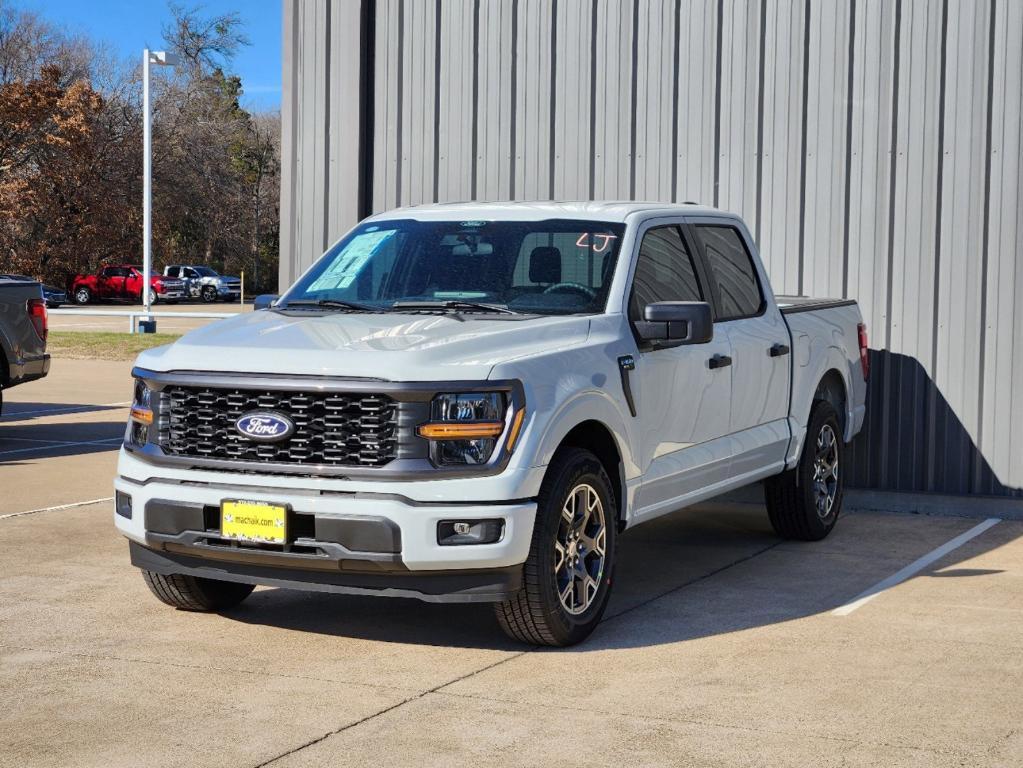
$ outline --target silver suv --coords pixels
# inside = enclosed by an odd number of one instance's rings
[[[236,301],[240,298],[241,282],[238,277],[221,276],[213,269],[204,265],[171,265],[164,268],[164,276],[181,278],[186,285],[186,292],[191,298],[200,299],[208,303],[212,303],[218,300]]]

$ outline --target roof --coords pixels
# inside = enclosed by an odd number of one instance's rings
[[[720,215],[726,212],[710,207],[693,204],[675,204],[659,202],[619,201],[534,201],[480,202],[460,202],[428,204],[395,209],[372,216],[371,220],[407,219],[428,220],[470,219],[536,221],[557,218],[623,222],[634,216],[645,218],[676,215]]]

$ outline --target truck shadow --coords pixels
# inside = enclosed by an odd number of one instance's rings
[[[977,523],[973,519],[863,513],[846,516],[824,542],[802,543],[782,541],[772,533],[763,506],[739,503],[713,503],[681,511],[634,529],[621,538],[615,593],[601,625],[589,640],[566,653],[668,644],[773,625],[831,611]],[[320,634],[417,645],[522,651],[526,647],[504,639],[488,605],[431,605],[412,600],[304,593],[273,589],[258,591],[240,607],[224,615],[232,620]],[[1003,545],[1018,535],[1019,525],[1005,524],[994,528],[914,577],[991,578],[998,570],[952,567],[988,549]]]

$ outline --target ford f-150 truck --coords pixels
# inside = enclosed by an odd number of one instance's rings
[[[47,375],[50,365],[50,356],[46,352],[46,343],[48,331],[48,317],[41,284],[35,281],[11,278],[2,274],[0,278],[0,411],[2,411],[4,389],[41,378]]]
[[[637,524],[762,479],[770,520],[780,537],[816,541],[831,532],[842,505],[845,447],[863,424],[868,370],[866,333],[855,301],[775,297],[746,225],[735,215],[692,205],[586,202],[431,205],[370,216],[335,244],[269,308],[210,324],[165,347],[142,353],[134,369],[134,401],[117,470],[114,521],[129,541],[130,557],[160,601],[184,610],[217,611],[236,605],[258,584],[311,590],[495,603],[497,619],[507,634],[531,644],[568,645],[584,639],[600,620],[611,590],[619,535]]]
[[[93,275],[76,275],[71,281],[69,292],[76,302],[82,305],[97,301],[115,300],[140,302],[144,300],[143,289],[144,279],[141,267],[130,265],[105,266]],[[154,273],[150,274],[150,303],[154,304],[161,300],[172,302],[185,297],[185,285],[182,280]]]

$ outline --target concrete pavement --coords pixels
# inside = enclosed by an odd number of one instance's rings
[[[845,617],[832,613],[860,593],[977,524],[964,518],[858,514],[847,516],[824,543],[779,542],[756,504],[713,504],[677,513],[624,534],[615,594],[606,619],[590,641],[572,650],[541,650],[515,645],[499,633],[486,606],[432,606],[417,602],[259,589],[241,606],[222,615],[188,614],[160,605],[147,591],[112,523],[109,501],[0,519],[0,766],[257,766],[386,765],[1019,766],[1023,763],[1023,523],[1003,521]],[[0,516],[108,496],[129,392],[128,364],[56,361],[50,378],[9,391],[0,431]]]

